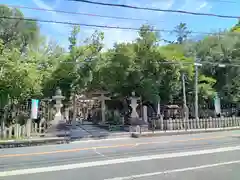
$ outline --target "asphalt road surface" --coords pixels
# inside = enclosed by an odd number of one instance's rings
[[[136,139],[126,138],[111,140],[106,140],[79,142],[69,144],[6,149],[0,149],[0,180],[59,180],[63,179],[80,180],[154,180],[211,180],[215,179],[220,180],[240,180],[240,131],[232,131],[230,132],[223,132],[188,135],[170,136],[150,138],[142,138]]]

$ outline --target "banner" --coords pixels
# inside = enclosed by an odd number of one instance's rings
[[[38,115],[39,100],[37,99],[32,99],[31,104],[31,119],[37,119]]]
[[[214,99],[215,113],[217,114],[221,114],[221,108],[220,99],[217,94]]]

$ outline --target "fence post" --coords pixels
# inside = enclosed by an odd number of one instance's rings
[[[209,126],[209,128],[213,128],[213,122],[214,118],[210,117]]]
[[[15,124],[14,127],[14,138],[18,138],[18,124]]]
[[[12,136],[13,127],[12,124],[9,128],[9,133],[8,131],[9,135],[9,138],[12,138],[13,134]]]
[[[160,115],[160,130],[164,130],[164,126],[163,117],[164,116]]]
[[[167,129],[172,130],[173,130],[173,121],[171,117],[168,122],[169,122],[168,125],[169,123],[169,128]]]
[[[38,131],[38,124],[36,123],[34,123],[34,133],[37,133]]]
[[[22,128],[22,136],[25,137],[26,137],[26,125],[23,125]]]
[[[1,125],[0,131],[1,130],[2,131],[0,135],[1,136],[2,134],[2,138],[6,138],[6,133],[7,129],[6,128],[4,120],[0,125]]]

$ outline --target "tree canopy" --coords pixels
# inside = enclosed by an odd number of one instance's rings
[[[216,93],[220,94],[221,98],[228,102],[239,102],[240,98],[240,94],[239,67],[231,65],[232,64],[238,64],[240,60],[240,38],[236,32],[240,32],[240,21],[228,31],[205,36],[197,41],[190,38],[191,32],[185,23],[180,23],[175,29],[176,41],[167,44],[161,45],[161,34],[155,32],[153,27],[147,25],[143,25],[138,32],[138,36],[133,42],[125,43],[117,43],[110,49],[103,51],[104,46],[103,42],[104,38],[104,33],[97,31],[83,42],[79,42],[78,35],[81,31],[80,27],[74,26],[70,35],[69,40],[70,45],[67,51],[53,41],[47,43],[41,32],[37,22],[22,20],[16,20],[6,17],[20,17],[24,18],[24,14],[18,9],[13,9],[6,6],[0,6],[0,15],[7,18],[0,18],[0,81],[1,109],[5,106],[9,99],[20,102],[33,97],[43,98],[52,96],[57,86],[61,88],[65,96],[69,99],[72,93],[80,93],[98,89],[107,90],[114,96],[119,97],[123,97],[130,96],[132,91],[136,91],[137,95],[142,97],[143,101],[154,103],[160,99],[162,103],[182,103],[182,91],[181,72],[186,73],[186,87],[188,103],[192,103],[194,96],[194,62],[196,58],[204,64],[199,71],[199,91],[200,103],[204,104],[207,100],[212,100]],[[230,64],[223,68],[219,67],[218,64]]]

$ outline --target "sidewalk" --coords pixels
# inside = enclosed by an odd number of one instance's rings
[[[44,145],[53,144],[57,144],[70,143],[75,141],[88,140],[93,140],[108,139],[112,139],[126,137],[131,137],[131,133],[127,132],[107,132],[109,133],[104,132],[104,134],[98,132],[98,131],[94,133],[93,131],[90,133],[79,127],[75,129],[70,130],[69,135],[70,136],[62,137],[46,137],[48,136],[43,137],[29,138],[24,139],[4,140],[0,140],[0,149],[3,148],[23,147],[32,146]]]
[[[146,137],[168,136],[179,135],[189,134],[208,133],[212,132],[229,131],[233,131],[233,133],[239,133],[240,135],[240,127],[229,127],[227,128],[221,128],[199,129],[181,130],[161,131],[157,131],[153,132],[153,131],[139,133],[133,132],[132,133],[128,132],[109,132],[106,134],[102,135],[102,133],[97,132],[99,133],[94,134],[83,132],[84,136],[79,136],[77,132],[73,133],[74,135],[66,137],[51,137],[33,138],[17,140],[0,140],[0,149],[3,148],[20,147],[33,146],[51,144],[58,144],[75,142],[83,140],[93,140],[110,139],[114,139],[126,137],[131,137],[135,138]]]
[[[0,149],[3,148],[19,147],[34,146],[48,144],[58,144],[67,143],[69,142],[69,138],[65,137],[44,137],[40,138],[40,137],[38,138],[32,138],[24,139],[6,140],[0,140]]]

